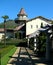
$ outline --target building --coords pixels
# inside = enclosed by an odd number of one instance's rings
[[[1,40],[4,34],[4,29],[2,28],[0,28],[0,40]]]
[[[20,12],[17,14],[17,18],[15,20],[15,24],[16,22],[18,26],[16,28],[12,29],[10,29],[6,30],[7,35],[10,39],[10,37],[17,38],[21,38],[19,39],[27,37],[35,32],[40,28],[41,28],[41,24],[44,26],[49,25],[51,25],[49,24],[53,21],[52,20],[47,19],[41,16],[36,17],[31,19],[28,19],[28,16],[24,10],[24,8],[21,8]],[[0,38],[1,36],[2,38],[3,32],[4,34],[3,29],[0,30],[0,36],[1,34]]]
[[[46,26],[46,25],[50,25],[50,24],[52,21],[45,18],[41,16],[37,16],[39,17],[36,17],[27,21],[26,26],[26,36],[28,36],[33,33],[36,32],[40,27],[41,29],[41,25]]]
[[[6,38],[14,38],[14,29],[6,29]],[[4,28],[0,28],[0,40],[2,40],[5,34],[4,33]]]
[[[49,24],[53,21],[48,19],[47,19],[41,16],[36,17],[31,19],[28,19],[28,16],[25,12],[23,8],[21,8],[20,12],[18,14],[16,20],[15,18],[15,23],[19,24],[18,25],[18,27],[16,27],[16,29],[19,33],[20,36],[24,35],[24,37],[27,37],[31,34],[35,32],[40,28],[41,28],[41,24],[44,26],[49,25],[51,25]],[[23,38],[23,37],[22,36],[22,38]]]

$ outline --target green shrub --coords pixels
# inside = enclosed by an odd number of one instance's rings
[[[38,36],[39,43],[38,41],[38,46],[39,52],[45,52],[46,50],[46,34],[41,32],[39,38]]]
[[[24,38],[25,39],[19,39],[13,38],[15,39],[12,38],[10,39],[6,39],[6,45],[19,45],[19,43],[24,43],[28,41]],[[0,45],[4,45],[4,40],[0,42]]]
[[[34,38],[30,38],[30,42],[29,45],[30,49],[34,50]]]

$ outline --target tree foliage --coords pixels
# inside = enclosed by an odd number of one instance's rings
[[[5,15],[1,17],[5,20],[9,18],[9,16],[7,15]]]

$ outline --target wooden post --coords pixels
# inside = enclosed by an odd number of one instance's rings
[[[28,46],[29,48],[29,43],[30,39],[28,37]]]
[[[6,22],[5,24],[6,20],[5,18],[4,23],[4,41],[6,47]]]
[[[37,40],[35,36],[34,41],[34,51],[37,51]]]
[[[53,48],[53,36],[52,38],[52,50]],[[53,35],[53,24],[52,26],[52,37]]]
[[[51,60],[50,57],[51,46],[50,43],[50,37],[48,33],[46,33],[47,37],[46,42],[46,59],[47,61]]]

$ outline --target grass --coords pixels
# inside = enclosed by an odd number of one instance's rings
[[[8,62],[10,58],[9,56],[12,56],[16,50],[16,47],[14,47],[14,48],[10,50],[7,54],[2,57],[1,58],[1,65],[7,65]]]
[[[6,45],[6,47],[3,46],[5,45],[1,45],[0,49],[1,57],[2,57],[8,53],[9,51],[15,47],[15,45]],[[5,51],[5,52],[4,53],[4,51]]]

